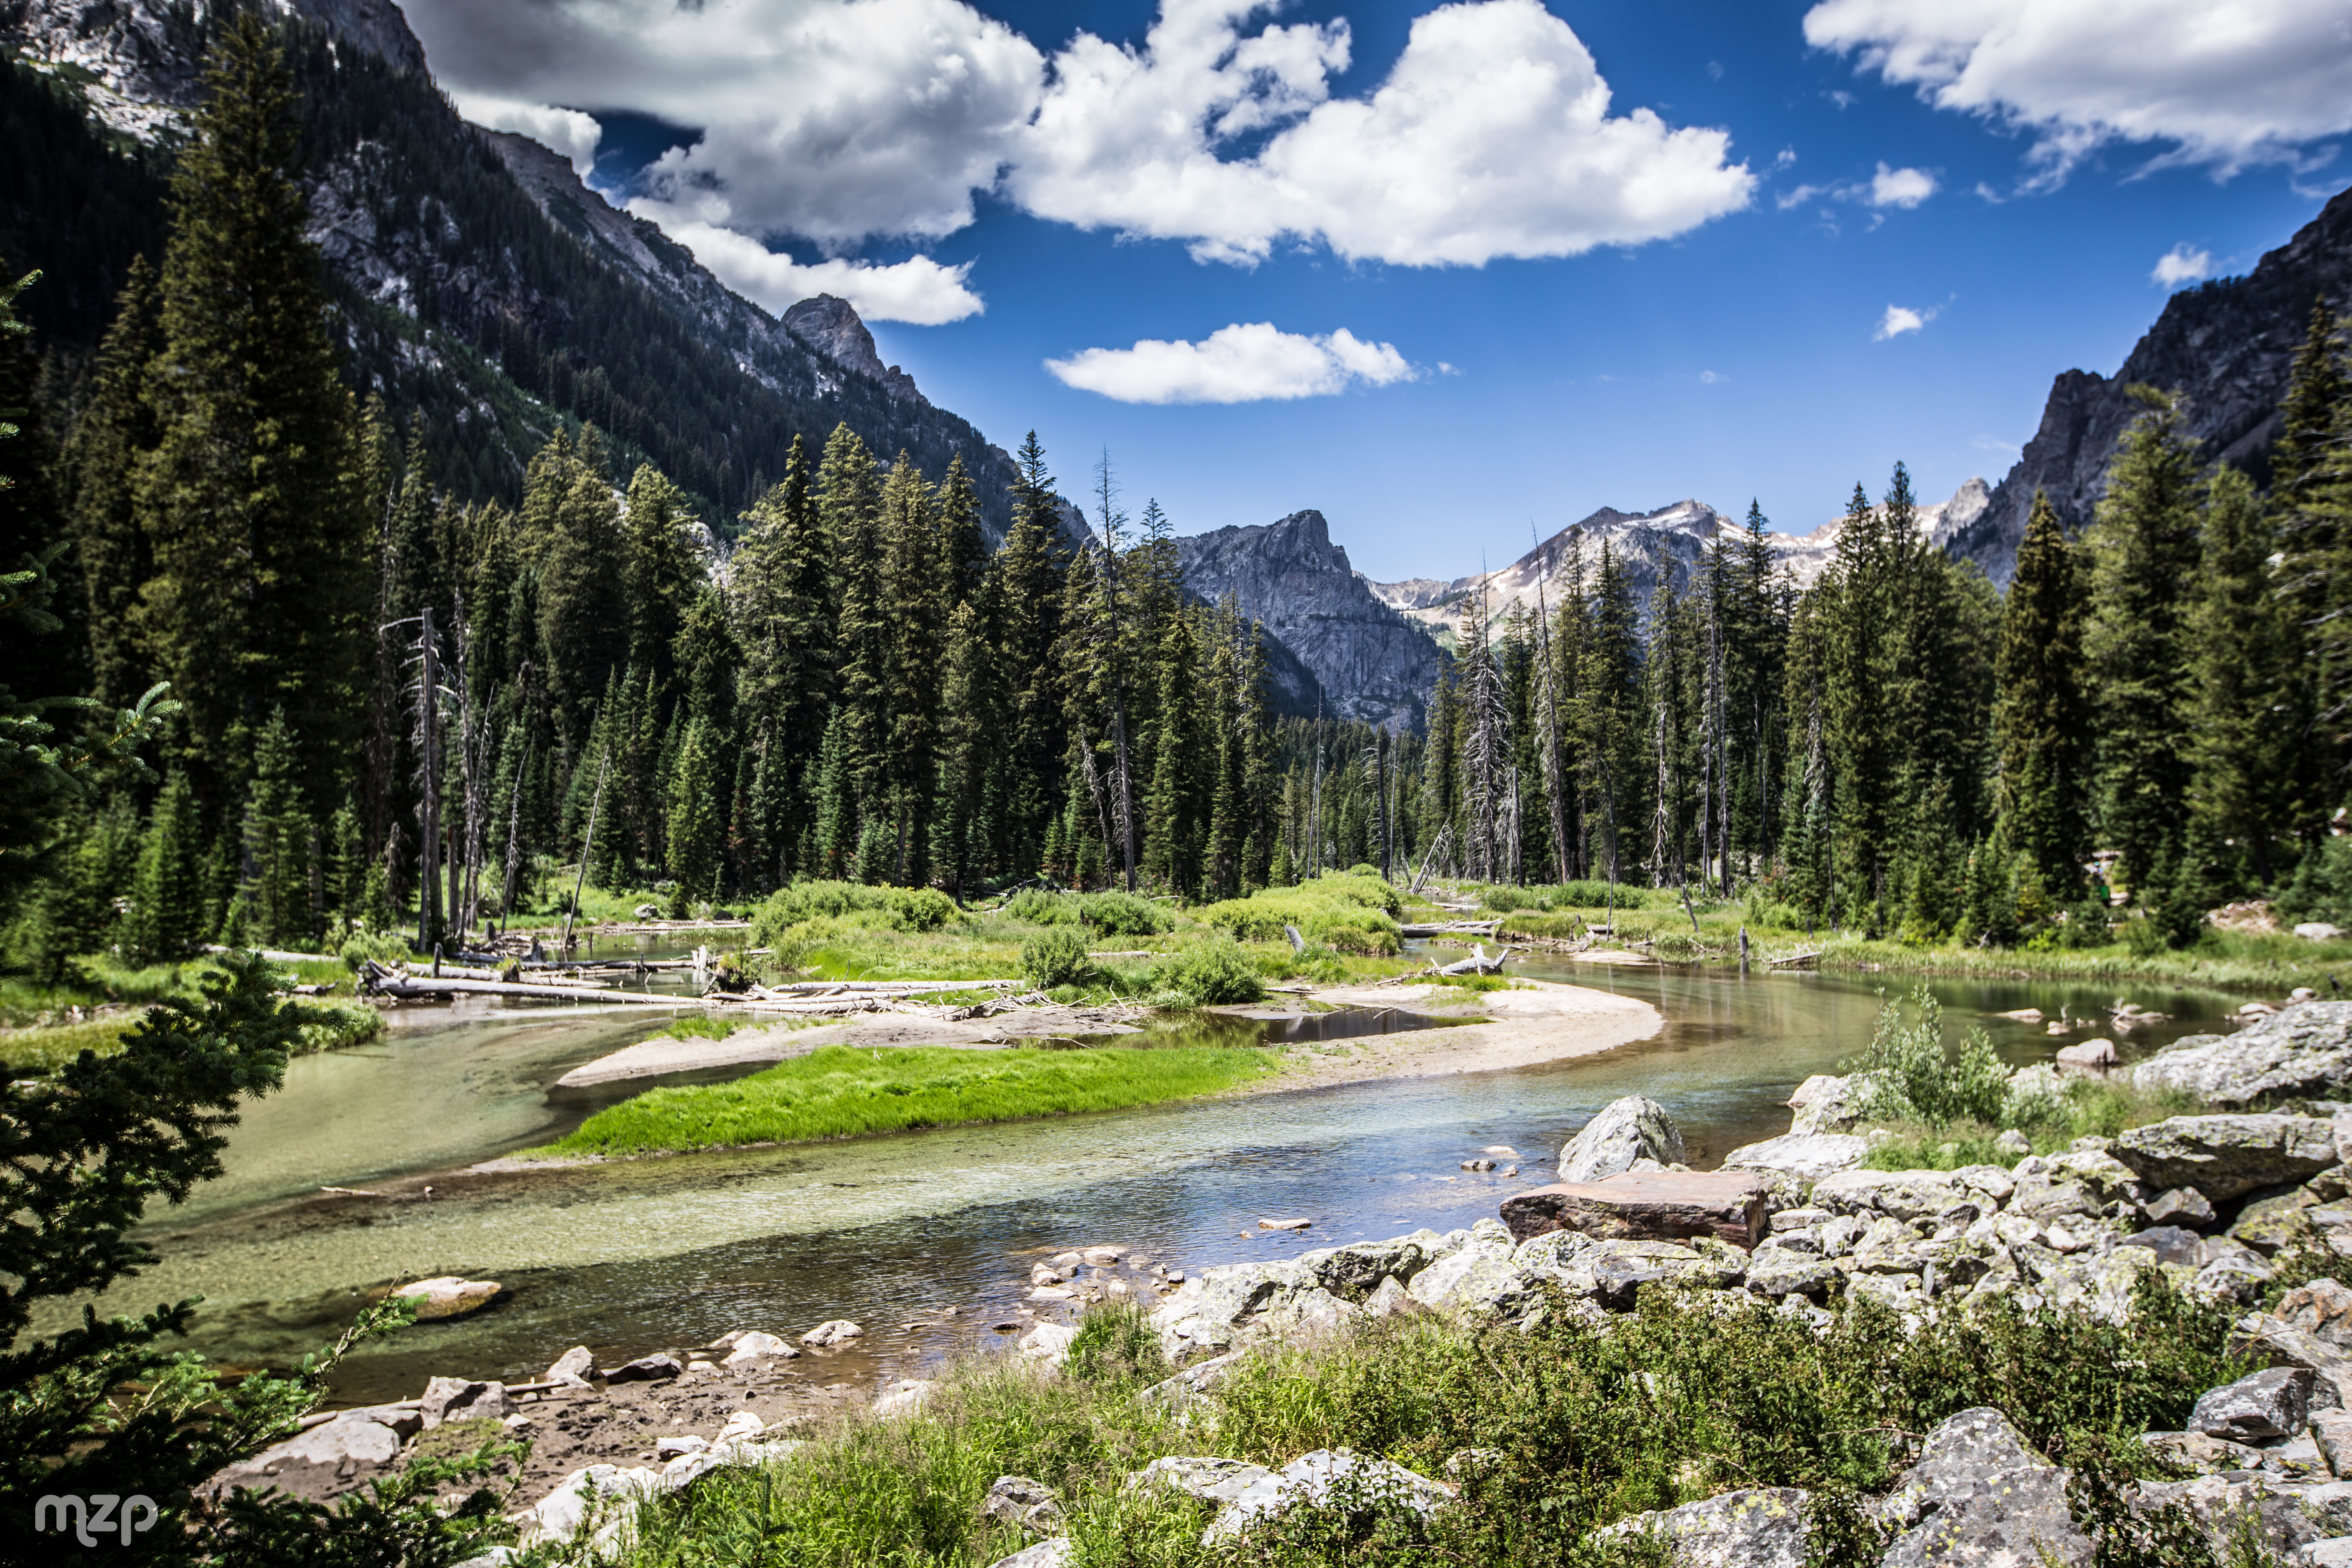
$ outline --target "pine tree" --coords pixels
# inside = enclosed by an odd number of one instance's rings
[[[2207,905],[2240,894],[2248,879],[2265,885],[2275,878],[2272,837],[2292,822],[2294,729],[2294,640],[2273,589],[2271,574],[2272,532],[2251,481],[2239,470],[2223,467],[2211,480],[2202,523],[2201,569],[2185,633],[2195,663],[2187,730],[2192,771],[2189,790],[2190,838],[2209,847],[2209,863],[2189,868]]]
[[[137,466],[159,440],[147,387],[153,363],[163,349],[161,306],[154,273],[142,255],[133,259],[114,321],[97,353],[88,395],[63,454],[70,520],[88,600],[93,694],[110,708],[129,707],[152,682],[152,660],[140,636],[140,590],[152,574],[149,547],[137,506]],[[13,560],[0,556],[0,566],[14,567]]]
[[[641,669],[654,672],[665,689],[674,676],[673,651],[703,580],[698,548],[688,531],[694,523],[682,492],[650,464],[638,467],[627,491],[619,567],[621,596],[628,616],[627,660]]]
[[[1062,762],[1066,748],[1062,696],[1054,651],[1059,640],[1064,565],[1055,541],[1059,501],[1034,430],[1015,458],[1021,478],[1013,489],[1013,522],[1003,544],[991,563],[992,636],[1006,682],[1003,714],[1006,739],[999,763],[1005,772],[999,860],[1002,868],[1017,871],[1035,860],[1047,826],[1060,816]]]
[[[2036,491],[2005,604],[1996,669],[2000,696],[1993,712],[1998,760],[1998,813],[2007,842],[2033,868],[2042,886],[2071,902],[2091,847],[2090,823],[2094,782],[2094,735],[2082,642],[2084,606],[2083,569],[2045,494]]]
[[[2352,725],[2352,365],[2347,365],[2345,331],[2323,299],[2315,300],[2307,334],[2298,352],[2282,411],[2283,429],[2270,454],[2273,479],[2268,499],[2280,562],[2277,578],[2284,626],[2293,639],[2292,723],[2303,739],[2294,756],[2294,795],[2287,809],[2294,830],[2314,841],[2342,798],[2345,736]]]
[[[310,894],[310,865],[315,852],[314,826],[305,806],[300,744],[282,709],[276,709],[260,732],[253,763],[253,776],[242,818],[244,868],[239,889],[246,937],[257,946],[302,947],[313,938],[316,927]]]
[[[862,441],[844,425],[829,439],[820,476],[820,510],[832,550],[840,595],[836,635],[839,661],[835,722],[840,726],[841,764],[857,815],[861,845],[864,827],[887,816],[894,630],[889,616],[880,491],[871,458]],[[875,870],[861,864],[861,877],[874,881]]]
[[[929,881],[930,811],[936,795],[943,637],[951,605],[946,545],[940,537],[932,494],[910,459],[902,452],[883,489],[886,618],[895,629],[888,647],[887,709],[889,714],[887,807],[893,831],[892,878],[905,885],[922,886]]]
[[[1575,728],[1588,796],[1593,805],[1586,818],[1591,848],[1586,859],[1612,883],[1625,879],[1624,850],[1634,843],[1642,801],[1640,764],[1649,727],[1643,722],[1639,631],[1630,582],[1609,544],[1604,541],[1577,689]]]
[[[2151,887],[2172,875],[2182,850],[2189,768],[2187,730],[2193,651],[2188,644],[2189,592],[2200,567],[2196,446],[2184,431],[2179,398],[2147,388],[2132,389],[2147,409],[2128,430],[2108,471],[2107,487],[2087,540],[2091,560],[2091,608],[2084,637],[2097,726],[2100,816],[2105,839],[2119,852],[2125,881],[2136,888]]]
[[[551,443],[534,463],[523,515],[523,538],[545,541],[535,552],[539,561],[539,636],[551,712],[561,745],[577,756],[594,717],[596,698],[626,658],[631,618],[612,564],[622,548],[621,518],[593,444]]]
[[[682,912],[695,901],[716,897],[721,864],[724,827],[717,759],[710,731],[698,721],[686,730],[671,775],[667,799],[667,866],[677,889],[672,900],[673,909]]]
[[[255,15],[240,12],[219,37],[191,142],[174,174],[174,221],[161,284],[163,349],[149,383],[158,418],[158,447],[141,470],[138,500],[157,574],[146,587],[145,627],[156,661],[188,710],[188,748],[214,777],[236,782],[251,772],[255,739],[278,707],[301,742],[299,783],[310,798],[341,798],[356,747],[374,584],[372,537],[359,489],[356,408],[339,382],[318,252],[304,236],[309,214],[296,172],[301,125],[289,69]]]
[[[985,873],[990,838],[989,809],[992,749],[995,733],[995,676],[982,614],[970,603],[958,605],[950,617],[940,706],[940,726],[937,799],[931,813],[933,862],[953,896],[963,899]]]
[[[1198,891],[1204,805],[1201,775],[1205,734],[1198,706],[1200,650],[1192,617],[1180,616],[1170,623],[1160,657],[1159,732],[1154,741],[1155,770],[1147,801],[1142,867],[1147,877],[1175,892],[1189,894]]]
[[[194,953],[209,933],[205,917],[204,847],[196,798],[184,770],[173,770],[152,808],[131,895],[131,909],[124,933],[127,960],[137,966],[176,963]]]

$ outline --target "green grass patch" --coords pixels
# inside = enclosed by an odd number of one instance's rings
[[[120,1052],[124,1033],[133,1027],[152,1003],[172,997],[193,1001],[198,995],[196,982],[214,966],[195,963],[184,966],[117,973],[111,990],[142,993],[137,1002],[99,1016],[75,1021],[58,1021],[55,1015],[74,1005],[95,1005],[89,987],[45,992],[41,997],[51,1005],[32,1015],[23,1026],[0,1029],[0,1061],[17,1075],[50,1073],[76,1059],[86,1049],[104,1058]],[[383,1031],[383,1016],[373,1007],[357,1001],[305,998],[293,1003],[302,1021],[295,1055],[348,1047],[373,1038]],[[331,978],[350,979],[338,963],[278,965],[278,970],[307,979],[309,971],[326,977],[308,983],[325,984]]]
[[[695,1038],[723,1040],[740,1029],[752,1026],[752,1020],[738,1015],[717,1016],[706,1014],[694,1014],[675,1018],[662,1032],[663,1036],[682,1040]],[[762,1019],[763,1026],[771,1021]]]
[[[1286,941],[1286,926],[1297,926],[1304,940],[1347,954],[1391,955],[1400,950],[1401,939],[1395,916],[1402,907],[1401,896],[1391,884],[1374,876],[1328,875],[1293,887],[1263,889],[1247,898],[1213,903],[1195,911],[1196,918],[1246,942]]]
[[[598,1113],[570,1135],[535,1153],[622,1154],[774,1142],[799,1142],[934,1127],[1118,1109],[1202,1096],[1280,1071],[1279,1058],[1255,1049],[1202,1047],[1158,1049],[1116,1047],[1080,1050],[1018,1047],[994,1052],[928,1047],[854,1048],[836,1045],[731,1083],[656,1089]]]

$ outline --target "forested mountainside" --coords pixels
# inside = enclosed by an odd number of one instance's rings
[[[352,383],[380,395],[395,421],[421,414],[436,480],[463,500],[520,500],[525,463],[558,420],[595,425],[623,463],[641,458],[662,468],[719,532],[780,479],[794,436],[818,447],[844,422],[875,452],[907,456],[936,481],[958,455],[972,477],[987,538],[1000,542],[1010,521],[1011,458],[868,356],[835,357],[865,332],[838,301],[825,312],[828,331],[802,335],[730,291],[655,227],[616,212],[527,142],[466,125],[436,89],[398,9],[380,0],[297,0],[285,29],[289,62],[306,105],[301,155],[314,239],[328,259]],[[0,110],[46,156],[9,158],[0,174],[0,260],[63,282],[26,299],[29,320],[68,359],[93,348],[133,256],[160,254],[163,178],[199,85],[198,62],[215,21],[160,0],[24,0],[0,15],[0,38],[42,69],[18,65],[0,78]]]
[[[1185,588],[1207,601],[1221,601],[1229,595],[1300,660],[1329,705],[1328,716],[1368,722],[1390,730],[1420,729],[1440,660],[1439,648],[1429,634],[1383,602],[1349,565],[1344,548],[1332,544],[1324,515],[1309,509],[1268,525],[1232,526],[1175,541]],[[1292,711],[1308,710],[1314,691],[1285,681],[1280,694]]]
[[[2113,377],[2074,368],[2056,376],[2039,428],[1992,497],[1985,514],[1946,544],[1951,554],[1977,563],[1998,585],[2009,584],[2035,492],[2046,492],[2064,526],[2077,533],[2089,524],[2126,429],[2142,411],[2127,390],[2140,383],[2186,394],[2185,428],[2209,459],[2245,468],[2258,483],[2268,480],[2270,450],[2284,428],[2281,406],[2316,300],[2338,314],[2352,308],[2352,188],[2339,194],[2285,245],[2264,255],[2251,274],[2177,292]]]

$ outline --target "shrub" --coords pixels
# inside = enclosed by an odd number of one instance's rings
[[[1381,879],[1381,874],[1378,868],[1368,863],[1359,863],[1349,868],[1344,875],[1352,879]]]
[[[1208,942],[1162,961],[1152,973],[1155,988],[1181,998],[1183,1004],[1194,1007],[1247,1003],[1264,998],[1264,983],[1249,958],[1234,942],[1219,941]]]
[[[1070,923],[1078,920],[1078,900],[1074,896],[1031,888],[1022,889],[1003,903],[999,912],[1005,917],[1029,923],[1050,925]]]
[[[880,927],[915,934],[939,930],[959,915],[954,902],[938,889],[878,887],[819,879],[795,884],[773,893],[752,919],[748,946],[776,947],[785,928],[824,919],[852,926]]]
[[[1093,965],[1087,952],[1087,942],[1083,931],[1055,928],[1026,940],[1022,950],[1023,976],[1036,989],[1049,991],[1060,986],[1077,984],[1093,973]]]
[[[391,933],[373,934],[355,932],[344,940],[339,950],[339,956],[346,967],[356,973],[366,961],[382,963],[404,961],[414,955],[405,936]]]
[[[1865,1113],[1891,1120],[1916,1120],[1937,1131],[1964,1118],[1998,1124],[2005,1108],[2009,1074],[1982,1029],[1970,1029],[1957,1057],[1948,1051],[1943,1037],[1939,1003],[1923,983],[1912,994],[1916,1021],[1906,1026],[1899,1004],[1884,1004],[1868,1047],[1841,1069],[1850,1074],[1876,1074]]]
[[[1105,936],[1142,936],[1159,934],[1171,929],[1173,922],[1159,907],[1139,897],[1118,890],[1083,896],[1076,900],[1078,919]]]
[[[1371,942],[1357,951],[1394,952],[1397,934],[1393,918],[1402,905],[1394,887],[1376,878],[1328,876],[1287,889],[1263,889],[1250,897],[1211,904],[1198,912],[1198,918],[1242,941],[1276,942],[1286,939],[1285,926],[1297,925],[1305,940],[1337,947],[1328,933],[1343,928],[1356,933],[1356,941]]]

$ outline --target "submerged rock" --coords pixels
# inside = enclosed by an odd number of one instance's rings
[[[504,1291],[498,1281],[472,1280],[454,1275],[415,1280],[397,1287],[390,1293],[393,1298],[417,1299],[416,1318],[419,1321],[441,1320],[468,1315],[492,1304]]]

